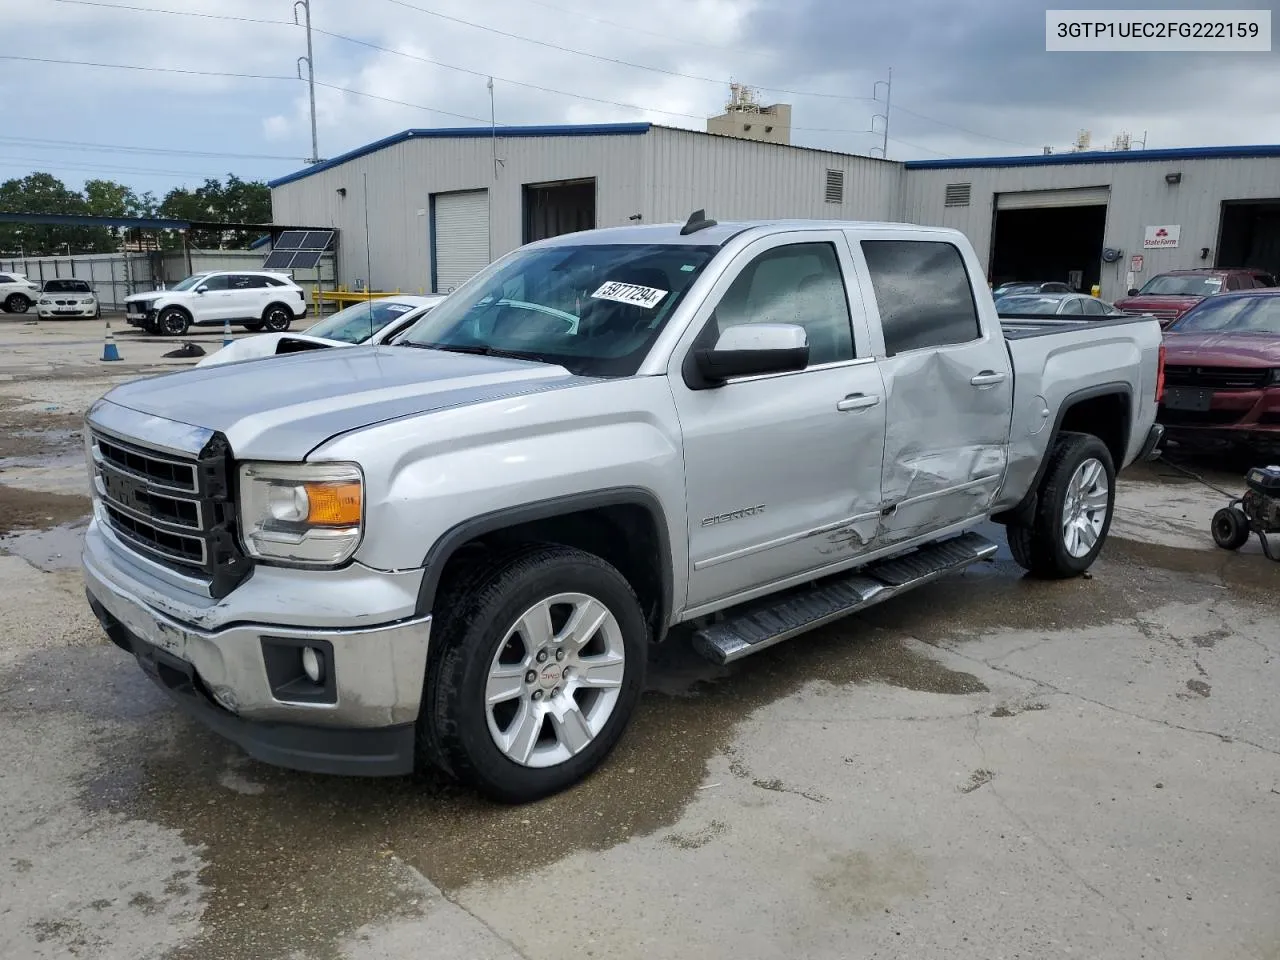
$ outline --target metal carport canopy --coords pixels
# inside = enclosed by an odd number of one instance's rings
[[[996,210],[1012,210],[1083,206],[1106,206],[1109,200],[1109,186],[1100,186],[1011,192],[998,194],[996,200]]]

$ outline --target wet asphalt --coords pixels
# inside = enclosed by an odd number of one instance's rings
[[[47,447],[14,449],[0,459],[1,503],[28,503],[28,521],[0,541],[0,842],[0,957],[225,958],[672,956],[1262,958],[1280,955],[1280,567],[1249,551],[1227,555],[1196,540],[1208,517],[1161,514],[1162,538],[1131,533],[1186,488],[1156,471],[1135,471],[1125,538],[1113,538],[1090,577],[1056,584],[1028,580],[1010,560],[997,526],[982,531],[1003,545],[996,560],[725,668],[698,660],[679,631],[653,655],[646,694],[618,750],[588,782],[536,805],[491,805],[438,775],[363,781],[303,775],[262,766],[178,714],[124,653],[106,643],[85,608],[74,558],[83,521],[52,511],[35,523],[28,478],[75,440],[23,421]]]

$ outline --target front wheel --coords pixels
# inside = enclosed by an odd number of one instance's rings
[[[157,326],[161,334],[171,336],[182,336],[186,334],[190,325],[190,318],[183,310],[176,308],[169,308],[162,311],[157,318]]]
[[[15,293],[10,295],[5,301],[5,310],[10,313],[23,314],[27,312],[31,304],[31,300],[24,295]]]
[[[1110,452],[1101,440],[1089,434],[1063,433],[1054,443],[1040,488],[1035,516],[1029,525],[1011,525],[1007,528],[1008,544],[1015,560],[1034,575],[1046,579],[1060,579],[1077,576],[1089,569],[1101,550],[1112,520],[1115,492],[1115,471]]]
[[[649,633],[638,601],[628,582],[616,569],[592,554],[561,546],[535,546],[477,573],[443,596],[432,644],[439,651],[429,666],[418,728],[419,753],[497,801],[525,803],[555,793],[586,777],[609,753],[620,738],[642,691]]]

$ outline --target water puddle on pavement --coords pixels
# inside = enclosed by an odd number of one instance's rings
[[[84,534],[88,524],[88,516],[67,523],[63,523],[44,530],[20,530],[6,534],[0,533],[0,553],[21,557],[37,568],[48,572],[78,568]]]

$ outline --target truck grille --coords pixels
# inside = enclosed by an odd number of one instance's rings
[[[1253,390],[1265,387],[1270,377],[1270,370],[1265,368],[1258,369],[1180,365],[1167,365],[1165,373],[1167,386],[1186,386],[1227,390]]]
[[[196,459],[175,455],[92,430],[91,451],[95,490],[103,509],[101,517],[120,542],[141,555],[185,575],[205,581],[213,597],[223,597],[249,574],[252,564],[238,546],[231,460],[226,442],[216,435]]]

